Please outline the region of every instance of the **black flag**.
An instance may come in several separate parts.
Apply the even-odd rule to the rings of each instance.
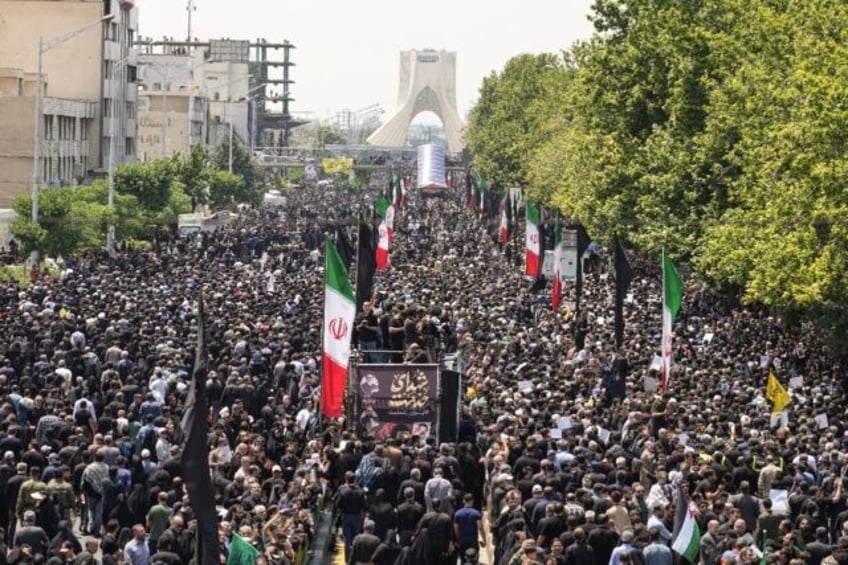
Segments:
[[[614,261],[615,277],[615,316],[614,323],[615,341],[618,348],[622,346],[624,334],[624,324],[623,305],[624,299],[632,279],[632,271],[624,250],[619,239],[616,237],[615,242]]]
[[[192,379],[188,392],[182,426],[186,436],[186,440],[181,459],[185,483],[190,505],[196,518],[199,541],[196,562],[201,565],[218,565],[220,561],[220,553],[218,531],[218,522],[208,460],[209,455],[208,440],[208,407],[206,389],[207,367],[204,328],[203,301],[201,296],[198,304],[197,319],[197,341],[195,362]]]
[[[373,232],[367,223],[363,222],[359,224],[358,245],[357,269],[356,282],[356,308],[357,312],[361,311],[363,303],[371,300],[373,285],[373,280],[376,269],[376,252]]]
[[[579,313],[582,292],[583,280],[583,273],[584,261],[583,257],[587,250],[590,242],[588,235],[582,224],[576,225],[577,239],[577,268],[575,286],[576,295],[575,300],[575,311]]]
[[[355,253],[345,228],[341,226],[336,228],[336,237],[335,239],[336,247],[343,262],[349,273],[351,264],[354,258]]]

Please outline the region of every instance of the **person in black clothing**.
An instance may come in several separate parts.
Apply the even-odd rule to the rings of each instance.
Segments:
[[[371,561],[376,565],[394,565],[401,552],[402,548],[398,541],[397,531],[393,530],[388,530],[383,542],[377,548],[371,557]]]
[[[593,550],[595,558],[594,564],[598,565],[607,564],[614,549],[618,543],[619,537],[614,528],[614,521],[607,519],[605,515],[600,515],[598,518],[599,525],[591,531],[587,537],[588,544]]]
[[[384,489],[378,489],[375,494],[374,499],[369,509],[368,514],[375,524],[374,535],[381,539],[385,539],[386,533],[390,530],[394,530],[397,526],[397,515],[393,504],[386,499],[386,495]]]
[[[172,549],[170,540],[166,539],[163,545],[161,538],[157,543],[157,552],[150,557],[150,565],[156,565],[160,564],[165,565],[181,565],[185,561]]]
[[[380,539],[374,534],[375,524],[371,519],[365,519],[363,526],[363,532],[357,535],[353,541],[351,552],[347,554],[347,565],[365,565],[371,562],[373,554],[381,543]]]
[[[24,463],[18,463],[16,467],[17,474],[9,479],[6,487],[5,496],[6,503],[9,509],[6,525],[7,538],[6,539],[7,544],[11,544],[14,539],[15,532],[16,516],[15,512],[20,488],[23,483],[28,480],[27,471],[27,465]]]
[[[420,521],[424,514],[424,505],[415,500],[415,492],[413,487],[406,487],[403,492],[405,501],[397,507],[397,526],[401,545],[406,547],[412,537]]]
[[[356,485],[356,476],[354,472],[348,471],[345,475],[346,484],[338,489],[335,499],[335,512],[341,518],[346,555],[350,555],[351,550],[354,539],[362,530],[364,513],[367,508],[367,503],[365,495],[361,488]]]
[[[420,504],[423,505],[425,501],[424,494],[424,483],[420,480],[421,474],[420,470],[414,467],[410,472],[410,478],[403,481],[400,485],[398,496],[398,502],[400,503],[404,501],[406,488],[412,488],[414,492],[414,500]]]
[[[821,562],[832,553],[833,548],[828,542],[828,529],[825,527],[817,527],[815,533],[815,540],[805,545],[804,550],[808,553],[807,562],[808,565],[820,565]]]
[[[574,544],[567,548],[565,555],[565,561],[566,565],[583,565],[590,564],[595,562],[594,550],[587,542],[587,537],[584,529],[579,527],[574,530]]]
[[[429,561],[436,564],[440,564],[449,562],[449,551],[451,543],[453,539],[453,530],[451,517],[441,511],[441,502],[438,498],[431,501],[433,510],[424,514],[418,524],[416,532],[426,529],[430,532],[430,548],[431,552]]]

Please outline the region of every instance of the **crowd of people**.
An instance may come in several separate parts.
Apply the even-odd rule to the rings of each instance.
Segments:
[[[843,367],[829,357],[813,328],[798,328],[782,317],[722,301],[690,282],[676,326],[673,372],[665,395],[653,388],[658,376],[651,362],[660,345],[660,268],[634,258],[624,344],[617,349],[613,337],[614,281],[604,254],[585,277],[579,311],[570,285],[561,311],[551,312],[548,291],[523,276],[520,232],[511,237],[507,253],[497,240],[496,220],[481,219],[457,191],[444,198],[423,199],[414,194],[396,217],[390,270],[375,276],[374,291],[357,320],[356,361],[440,364],[445,357],[460,358],[463,381],[457,438],[439,443],[429,427],[378,440],[357,429],[352,419],[327,420],[319,415],[324,272],[322,237],[345,228],[355,240],[357,222],[374,195],[304,190],[290,195],[284,209],[244,210],[234,222],[211,233],[157,239],[151,248],[123,248],[115,259],[99,253],[58,261],[63,267],[25,287],[11,281],[0,284],[0,458],[0,563],[194,563],[196,519],[187,496],[181,461],[184,433],[181,424],[198,338],[197,304],[203,294],[209,368],[209,463],[219,520],[220,561],[252,547],[255,563],[297,564],[315,544],[321,508],[331,508],[346,562],[353,564],[473,563],[567,565],[674,562],[675,509],[682,496],[701,530],[697,563],[848,563],[848,509],[845,485],[848,457]],[[771,372],[793,393],[786,413],[775,415],[764,391]]]

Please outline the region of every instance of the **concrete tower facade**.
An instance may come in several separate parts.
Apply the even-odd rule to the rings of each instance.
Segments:
[[[405,146],[409,125],[420,112],[431,111],[439,117],[443,125],[449,152],[454,153],[461,151],[463,147],[462,134],[463,125],[456,105],[456,53],[442,50],[410,50],[401,52],[398,108],[389,120],[366,139],[371,145],[398,146]]]

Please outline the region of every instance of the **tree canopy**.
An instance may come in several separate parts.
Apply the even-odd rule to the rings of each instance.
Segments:
[[[663,246],[677,259],[691,262],[695,274],[719,288],[739,289],[745,301],[811,313],[828,313],[842,319],[848,246],[845,134],[848,117],[848,5],[838,0],[779,2],[767,0],[596,0],[591,17],[596,33],[561,55],[518,55],[482,82],[479,100],[471,112],[466,138],[478,168],[488,177],[522,184],[530,196],[582,222],[593,237],[609,242],[616,235],[644,254],[657,255]]]

